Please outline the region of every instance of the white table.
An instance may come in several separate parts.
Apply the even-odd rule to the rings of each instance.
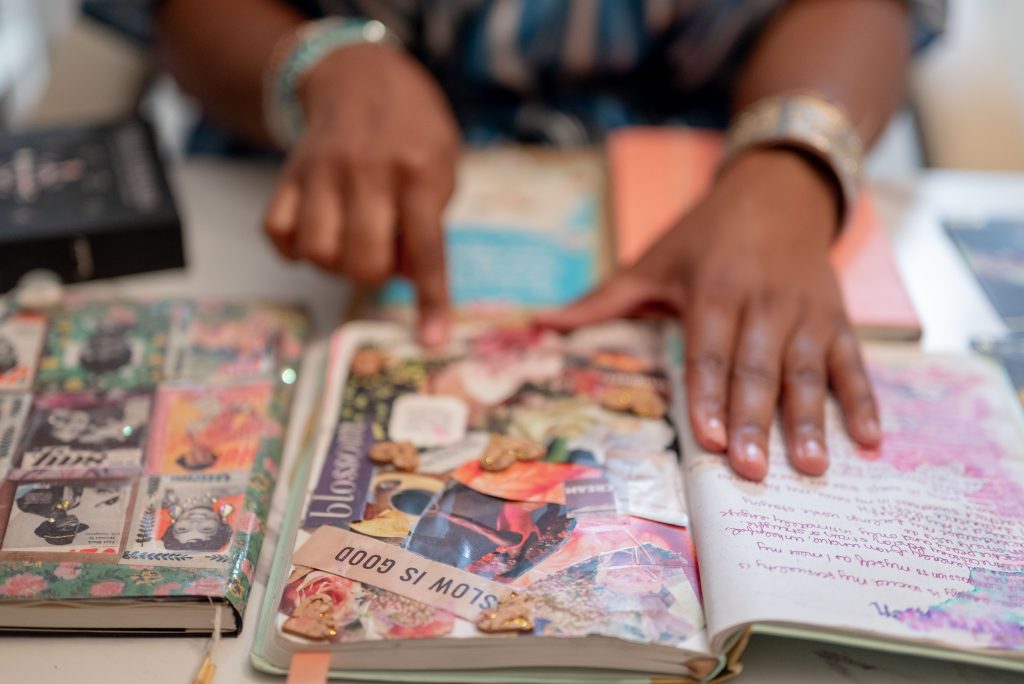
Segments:
[[[76,287],[94,293],[135,296],[165,296],[172,294],[234,298],[272,298],[276,300],[302,302],[313,317],[316,335],[324,336],[338,324],[348,304],[351,289],[344,281],[326,275],[307,263],[289,262],[279,257],[263,234],[261,221],[264,208],[274,188],[277,166],[260,163],[240,163],[209,159],[185,162],[173,175],[172,184],[186,230],[186,270],[165,271],[98,282]]]
[[[191,160],[177,170],[175,187],[187,227],[189,271],[138,276],[87,286],[92,291],[138,295],[190,294],[235,297],[263,296],[304,302],[313,316],[316,336],[323,338],[340,320],[350,295],[348,287],[304,264],[289,264],[277,258],[259,230],[259,218],[273,183],[274,169],[266,166]],[[892,233],[897,258],[914,302],[925,325],[924,347],[931,350],[962,350],[969,335],[1002,332],[1003,326],[941,229],[940,219],[1024,214],[1024,175],[939,172],[929,174],[917,182],[891,183],[875,188],[879,207]],[[0,638],[0,682],[103,684],[123,682],[182,684],[190,682],[206,645],[205,639]],[[743,660],[747,671],[738,681],[745,684],[814,684],[830,682],[996,684],[1021,683],[1021,676],[965,666],[767,637],[755,637]],[[220,644],[216,683],[284,681],[257,673],[247,664],[258,607],[262,599],[287,487],[278,487],[271,510],[268,538],[259,562],[243,635]]]

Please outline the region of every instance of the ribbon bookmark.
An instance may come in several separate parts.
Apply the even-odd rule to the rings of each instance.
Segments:
[[[222,627],[222,606],[217,604],[213,604],[214,611],[211,640],[205,652],[199,668],[193,680],[193,684],[212,684],[216,673],[215,652],[220,642]]]

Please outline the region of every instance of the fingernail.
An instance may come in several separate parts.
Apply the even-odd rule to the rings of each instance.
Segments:
[[[807,461],[818,463],[823,462],[827,459],[824,447],[817,438],[811,437],[803,441],[801,450],[803,458]]]
[[[447,336],[447,329],[444,321],[438,317],[431,317],[424,319],[420,326],[419,336],[421,344],[425,346],[437,346],[444,343]]]
[[[765,463],[766,457],[763,449],[756,442],[748,442],[739,450],[739,460],[746,464],[760,466]]]
[[[863,436],[868,440],[872,442],[876,442],[881,439],[881,430],[878,421],[873,418],[869,418],[862,423],[862,428]]]
[[[727,437],[725,427],[723,421],[717,417],[711,417],[706,422],[706,435],[708,439],[716,448],[723,449],[727,446]]]

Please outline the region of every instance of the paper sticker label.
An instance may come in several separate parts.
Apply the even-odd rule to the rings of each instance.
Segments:
[[[508,590],[502,585],[438,562],[432,561],[392,545],[348,531],[330,527],[321,527],[293,555],[292,564],[309,567],[387,590],[430,606],[448,611],[464,619],[475,621],[482,611],[496,608],[498,599]]]
[[[214,473],[185,476],[152,476],[142,480],[145,491],[140,493],[129,545],[122,558],[130,563],[196,567],[223,567],[231,562],[231,544],[236,531],[248,534],[253,531],[254,517],[243,509],[248,472],[229,473]]]
[[[256,458],[264,438],[279,436],[280,428],[269,415],[272,387],[268,381],[250,384],[215,387],[162,387],[158,393],[147,457],[149,472],[182,475],[206,472],[226,472],[249,469]]]
[[[39,388],[68,391],[143,388],[162,382],[169,323],[166,307],[156,304],[111,303],[91,302],[75,309],[62,311],[51,318],[45,351],[41,359],[36,383]]]
[[[464,439],[449,445],[425,451],[420,456],[420,465],[418,472],[428,474],[446,474],[468,462],[479,459],[485,450],[490,439],[490,433],[479,431],[475,431],[467,434]]]
[[[681,471],[677,456],[671,451],[651,451],[639,453],[628,450],[613,448],[608,450],[605,465],[605,474],[614,487],[617,504],[622,511],[631,515],[672,525],[684,527],[689,525]]]
[[[418,447],[432,447],[449,445],[462,440],[466,433],[468,417],[468,405],[457,397],[416,394],[405,394],[396,400],[393,407],[388,432],[390,439],[394,441],[410,441]]]
[[[599,516],[613,518],[618,518],[618,513],[614,492],[614,486],[603,477],[570,480],[564,483],[566,506],[569,515],[575,517],[588,516]]]
[[[272,311],[240,305],[212,303],[199,305],[198,311],[192,312],[183,307],[174,313],[167,362],[167,377],[175,379],[220,380],[225,379],[266,377],[273,372],[280,332],[281,322]]]
[[[12,479],[34,479],[58,477],[101,476],[116,473],[141,472],[143,450],[150,418],[152,394],[147,391],[123,394],[65,393],[49,393],[37,397],[33,414],[25,435],[22,451],[14,465],[18,472],[12,474]]]
[[[21,483],[15,486],[10,504],[10,512],[2,543],[2,552],[67,553],[79,553],[108,555],[111,562],[115,561],[122,547],[127,510],[131,496],[131,482],[126,480],[106,480],[91,484],[81,481],[60,481]]]
[[[366,455],[374,442],[371,423],[343,422],[337,428],[315,489],[308,501],[304,527],[311,528],[325,525],[346,528],[354,521],[362,518],[374,466]]]

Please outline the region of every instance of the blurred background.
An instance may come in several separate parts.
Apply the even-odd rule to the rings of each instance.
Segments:
[[[180,153],[184,136],[196,112],[166,74],[161,74],[148,53],[145,42],[129,36],[144,36],[148,29],[140,1],[131,0],[0,0],[0,124],[7,129],[107,120],[142,108],[155,122],[163,149],[172,157]],[[1019,0],[952,0],[947,33],[917,61],[911,87],[912,100],[906,112],[895,120],[873,155],[870,171],[874,178],[908,175],[920,167],[1003,170],[1024,170],[1024,42],[1019,40],[1019,27],[1024,26],[1024,3]]]

